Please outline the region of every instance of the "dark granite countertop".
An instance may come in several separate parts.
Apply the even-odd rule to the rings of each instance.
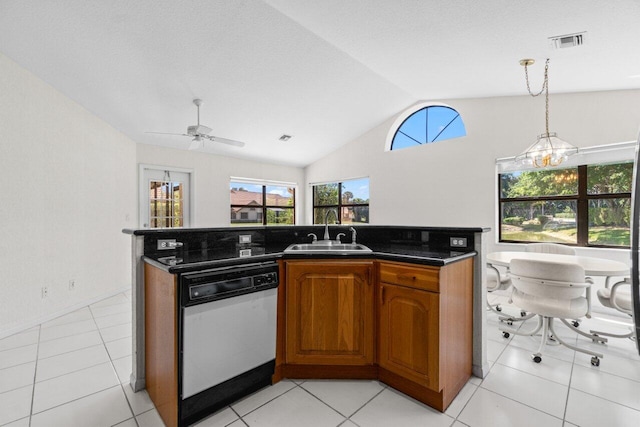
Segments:
[[[245,264],[266,262],[285,259],[379,259],[435,266],[442,266],[477,255],[475,251],[460,252],[456,251],[431,251],[428,247],[397,245],[377,245],[369,247],[374,251],[370,253],[344,255],[338,254],[312,254],[306,253],[284,254],[284,247],[253,247],[251,256],[239,256],[239,249],[212,249],[196,251],[186,251],[176,250],[169,254],[143,256],[144,261],[173,274],[178,274],[213,268]]]

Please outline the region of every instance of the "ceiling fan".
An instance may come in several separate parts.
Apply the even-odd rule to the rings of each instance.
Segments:
[[[210,128],[200,124],[200,107],[203,102],[201,99],[194,99],[193,102],[197,108],[197,125],[187,126],[187,132],[182,134],[176,133],[150,132],[145,132],[148,133],[170,135],[174,135],[185,136],[193,138],[189,147],[189,150],[196,150],[204,147],[204,139],[208,139],[208,140],[238,147],[242,147],[246,144],[243,142],[232,140],[210,135],[207,135],[213,130]]]

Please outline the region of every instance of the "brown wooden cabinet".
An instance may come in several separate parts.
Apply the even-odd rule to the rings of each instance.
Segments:
[[[435,390],[439,390],[439,330],[437,326],[439,321],[439,294],[405,287],[381,283],[379,288],[380,296],[378,345],[379,350],[378,357],[379,366],[416,383]]]
[[[144,267],[145,281],[145,367],[146,389],[160,416],[167,426],[173,427],[178,425],[178,324],[179,309],[177,301],[177,280],[175,275],[166,272],[158,268],[145,263]]]
[[[362,365],[374,365],[374,265],[372,261],[334,261],[330,260],[298,261],[286,261],[286,364],[347,366]]]
[[[422,266],[393,262],[379,262],[378,349],[379,379],[393,387],[443,412],[471,376],[472,358],[472,283],[473,259],[466,259],[443,267]]]

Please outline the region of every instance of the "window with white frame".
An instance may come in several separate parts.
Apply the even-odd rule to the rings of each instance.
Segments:
[[[466,135],[465,127],[459,113],[454,109],[448,106],[440,105],[424,106],[413,112],[404,119],[396,129],[390,144],[389,149],[394,150],[402,149],[459,137]]]
[[[532,242],[554,242],[580,246],[603,247],[630,247],[630,237],[631,186],[633,170],[633,161],[618,161],[607,163],[580,164],[566,168],[540,169],[502,172],[498,176],[498,191],[499,241],[527,243]]]
[[[232,178],[230,184],[230,222],[232,226],[279,225],[295,225],[295,200],[296,190],[294,184],[285,183],[246,181]]]

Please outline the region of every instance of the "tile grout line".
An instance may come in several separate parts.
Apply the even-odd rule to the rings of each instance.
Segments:
[[[247,424],[244,420],[243,418],[261,408],[280,397],[288,393],[297,387],[300,387],[300,384],[298,384],[294,381],[290,381],[295,385],[291,388],[262,404],[253,409],[242,416],[240,416],[238,412],[231,407],[231,405],[228,405],[231,410],[238,415],[243,422],[243,423]],[[274,386],[274,384],[273,383],[270,387]],[[260,390],[255,392],[256,393],[260,391]],[[264,388],[262,389],[261,390],[264,390]],[[233,402],[236,403],[238,402]]]
[[[373,400],[388,388],[385,385],[381,390],[368,400],[361,406],[355,411],[350,415],[346,419],[350,421],[358,426],[360,425],[351,419],[354,416],[359,412]],[[380,383],[379,380],[378,383]]]
[[[571,394],[571,385],[573,378],[573,374],[576,361],[576,353],[578,352],[574,352],[574,356],[573,361],[571,367],[571,371],[569,379],[569,383],[566,396],[563,415],[563,427],[567,422],[566,418],[568,406],[570,394]]]
[[[510,400],[519,404],[535,410],[539,412],[560,420],[564,422],[564,418],[560,418],[543,410],[540,409],[519,401],[503,394],[483,387],[481,382],[478,388],[482,387],[484,391],[486,391],[502,397]],[[497,360],[501,357],[503,353],[510,344],[511,346],[511,340],[503,349],[499,356],[498,356],[494,362],[494,365],[498,363]],[[542,377],[522,371],[523,372],[541,379]],[[520,326],[516,329],[518,330],[521,328],[524,322],[522,322]],[[492,365],[487,376],[491,373]],[[574,361],[575,359],[575,350],[574,352]],[[530,350],[524,349],[526,352]],[[547,380],[556,383],[555,381]],[[572,363],[572,370],[573,368],[573,361]],[[565,405],[565,412],[566,410],[566,403]],[[568,385],[567,387],[568,391],[569,389]],[[506,366],[501,364],[500,364],[502,366]],[[514,369],[516,368],[511,368]],[[484,383],[484,378],[483,381]]]
[[[460,416],[464,411],[473,398],[480,388],[481,383],[484,379],[480,379],[482,380],[480,384],[478,384],[473,392],[454,419],[454,421],[452,424],[456,422],[459,422],[465,425],[468,425],[458,419]]]
[[[113,372],[115,375],[119,385],[120,390],[123,394],[134,420],[137,426],[139,426],[135,413],[125,391],[123,387],[120,379],[113,363],[113,359],[110,353],[103,336],[101,331],[97,323],[91,306],[87,306],[96,327],[106,353],[109,359],[109,363]],[[126,419],[122,421],[120,422],[126,421]],[[154,407],[155,410],[155,404]]]
[[[351,417],[344,415],[336,409],[331,406],[326,402],[325,402],[317,396],[310,391],[300,385],[300,388],[313,397],[329,408],[335,412],[346,419],[341,422],[343,423]]]
[[[38,339],[36,353],[36,357],[33,377],[33,381],[31,399],[31,403],[29,413],[29,427],[31,426],[33,413],[33,409],[35,394],[35,389],[37,373],[38,363],[38,359],[40,347],[40,341],[41,325],[38,325]]]
[[[240,421],[246,426],[249,427],[248,423],[244,420],[236,410],[230,405],[226,406],[234,413],[238,416],[238,419],[231,422],[225,425],[225,427],[227,427],[233,424],[239,420]],[[216,413],[222,411],[220,410],[218,411],[216,411]]]

